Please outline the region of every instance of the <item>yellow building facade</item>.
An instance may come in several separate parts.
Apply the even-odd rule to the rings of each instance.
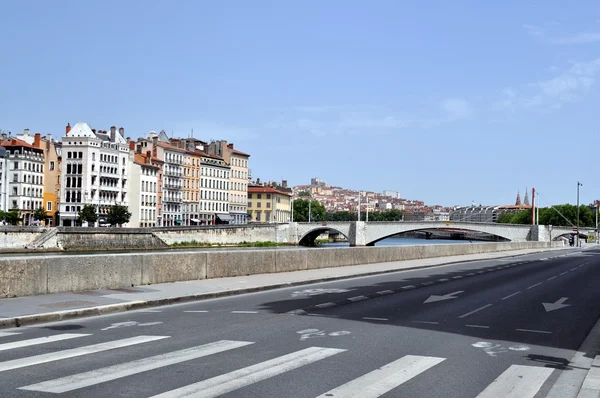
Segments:
[[[287,193],[279,191],[273,188],[264,186],[248,186],[248,212],[253,222],[266,223],[286,223],[291,221],[291,195]]]

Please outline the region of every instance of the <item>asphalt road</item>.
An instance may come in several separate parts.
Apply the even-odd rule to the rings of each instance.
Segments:
[[[575,249],[508,258],[464,263],[304,286],[152,309],[0,331],[0,397],[45,397],[58,394],[67,397],[356,397],[545,397],[560,377],[581,371],[570,361],[600,316],[600,251]],[[585,352],[591,358],[597,352]]]

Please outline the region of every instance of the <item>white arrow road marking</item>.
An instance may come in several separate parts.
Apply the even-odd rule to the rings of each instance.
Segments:
[[[564,302],[569,298],[567,297],[562,297],[562,298],[558,300],[554,303],[542,303],[546,311],[547,312],[548,312],[556,310],[570,306],[570,304],[564,304]]]
[[[444,295],[431,295],[428,299],[424,301],[424,303],[428,303],[458,298],[454,296],[465,292],[463,291],[458,291]]]

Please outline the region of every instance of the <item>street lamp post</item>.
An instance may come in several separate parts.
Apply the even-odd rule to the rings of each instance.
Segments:
[[[310,224],[311,220],[311,209],[312,195],[309,199],[309,208],[308,221]]]
[[[583,184],[578,181],[577,184],[577,229],[576,234],[577,232],[577,237],[576,246],[578,247],[580,246],[579,237],[579,187],[583,185]]]

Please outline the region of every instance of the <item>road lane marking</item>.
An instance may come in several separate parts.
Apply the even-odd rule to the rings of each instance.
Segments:
[[[378,291],[377,294],[382,295],[387,295],[392,294],[395,292],[391,290],[384,290],[382,291]],[[404,287],[402,288],[409,288],[406,286]],[[414,286],[410,285],[411,286],[414,288]]]
[[[546,334],[550,334],[553,332],[540,330],[524,329],[516,329],[517,331],[528,332],[535,333]]]
[[[466,275],[470,276],[474,276],[476,274],[474,273],[470,273]]]
[[[459,318],[463,318],[473,314],[491,306],[493,304],[488,304],[472,311],[467,313],[460,316],[459,317]]]
[[[145,313],[160,313],[163,311],[161,310],[151,310],[148,309],[144,310],[139,310],[136,312]]]
[[[527,290],[530,289],[531,289],[540,285],[544,283],[542,282],[540,282],[538,283],[528,287]]]
[[[0,338],[9,336],[18,335],[22,333],[20,332],[0,332]],[[4,319],[2,318],[0,318],[0,319]]]
[[[490,326],[478,325],[470,325],[468,324],[464,326],[474,328],[479,328],[488,329],[489,327]]]
[[[499,397],[506,398],[532,398],[537,394],[544,383],[550,376],[554,369],[542,367],[517,365],[512,365],[481,392],[476,398],[495,398]]]
[[[286,314],[297,315],[306,315],[307,313],[306,311],[301,309],[296,309],[298,310],[293,310],[286,313]]]
[[[507,296],[502,298],[501,300],[505,300],[521,293],[520,292],[519,290],[518,292],[516,292]]]
[[[422,321],[414,320],[416,321],[411,321],[415,323],[430,324],[435,325],[439,324],[439,322],[431,321]]]
[[[91,336],[91,334],[75,334],[67,333],[65,334],[61,334],[50,336],[19,341],[15,342],[0,344],[0,351],[37,345],[77,338],[88,336]]]
[[[421,285],[426,286],[432,285],[435,283],[433,282],[424,282],[422,283],[421,284]]]
[[[558,276],[554,276],[549,278],[546,280],[549,281],[554,279]]]
[[[328,308],[336,306],[336,303],[331,302],[327,302],[325,303],[317,304],[315,307],[322,309]]]
[[[405,285],[407,286],[402,286],[401,289],[414,289],[417,287],[413,285]]]
[[[359,295],[361,296],[357,296],[346,299],[353,302],[354,302],[366,300],[368,299],[368,297],[363,295]]]
[[[438,279],[438,282],[446,282],[450,280],[451,279],[443,278],[442,279]]]
[[[232,314],[255,314],[259,312],[257,311],[244,311],[240,310],[238,311],[231,311]]]
[[[154,341],[169,338],[169,336],[137,336],[135,337],[118,340],[97,344],[71,349],[44,354],[18,359],[0,362],[0,372],[36,365],[95,353]]]
[[[244,368],[179,388],[156,395],[151,398],[163,398],[196,397],[208,398],[217,397],[222,395],[287,372],[346,351],[345,349],[326,348],[318,347],[312,347],[269,360]]]
[[[364,317],[361,319],[368,320],[383,321],[387,321],[390,319],[386,318],[369,317]]]
[[[402,358],[344,384],[317,397],[317,398],[334,397],[340,397],[349,398],[353,397],[368,398],[374,398],[379,397],[410,380],[445,360],[444,358],[407,355]]]
[[[566,274],[570,271],[566,271],[562,273],[559,275],[561,276]]]
[[[463,277],[459,275],[460,276],[454,276],[453,279],[460,279]]]
[[[205,310],[189,310],[187,311],[182,311],[185,313],[206,313],[210,311]]]
[[[61,378],[50,380],[18,388],[21,390],[25,390],[55,393],[63,393],[118,379],[140,373],[187,361],[254,344],[251,342],[222,340],[216,342],[159,355],[116,365],[106,367]]]
[[[579,267],[573,267],[575,268],[571,268],[570,271],[574,271]]]

